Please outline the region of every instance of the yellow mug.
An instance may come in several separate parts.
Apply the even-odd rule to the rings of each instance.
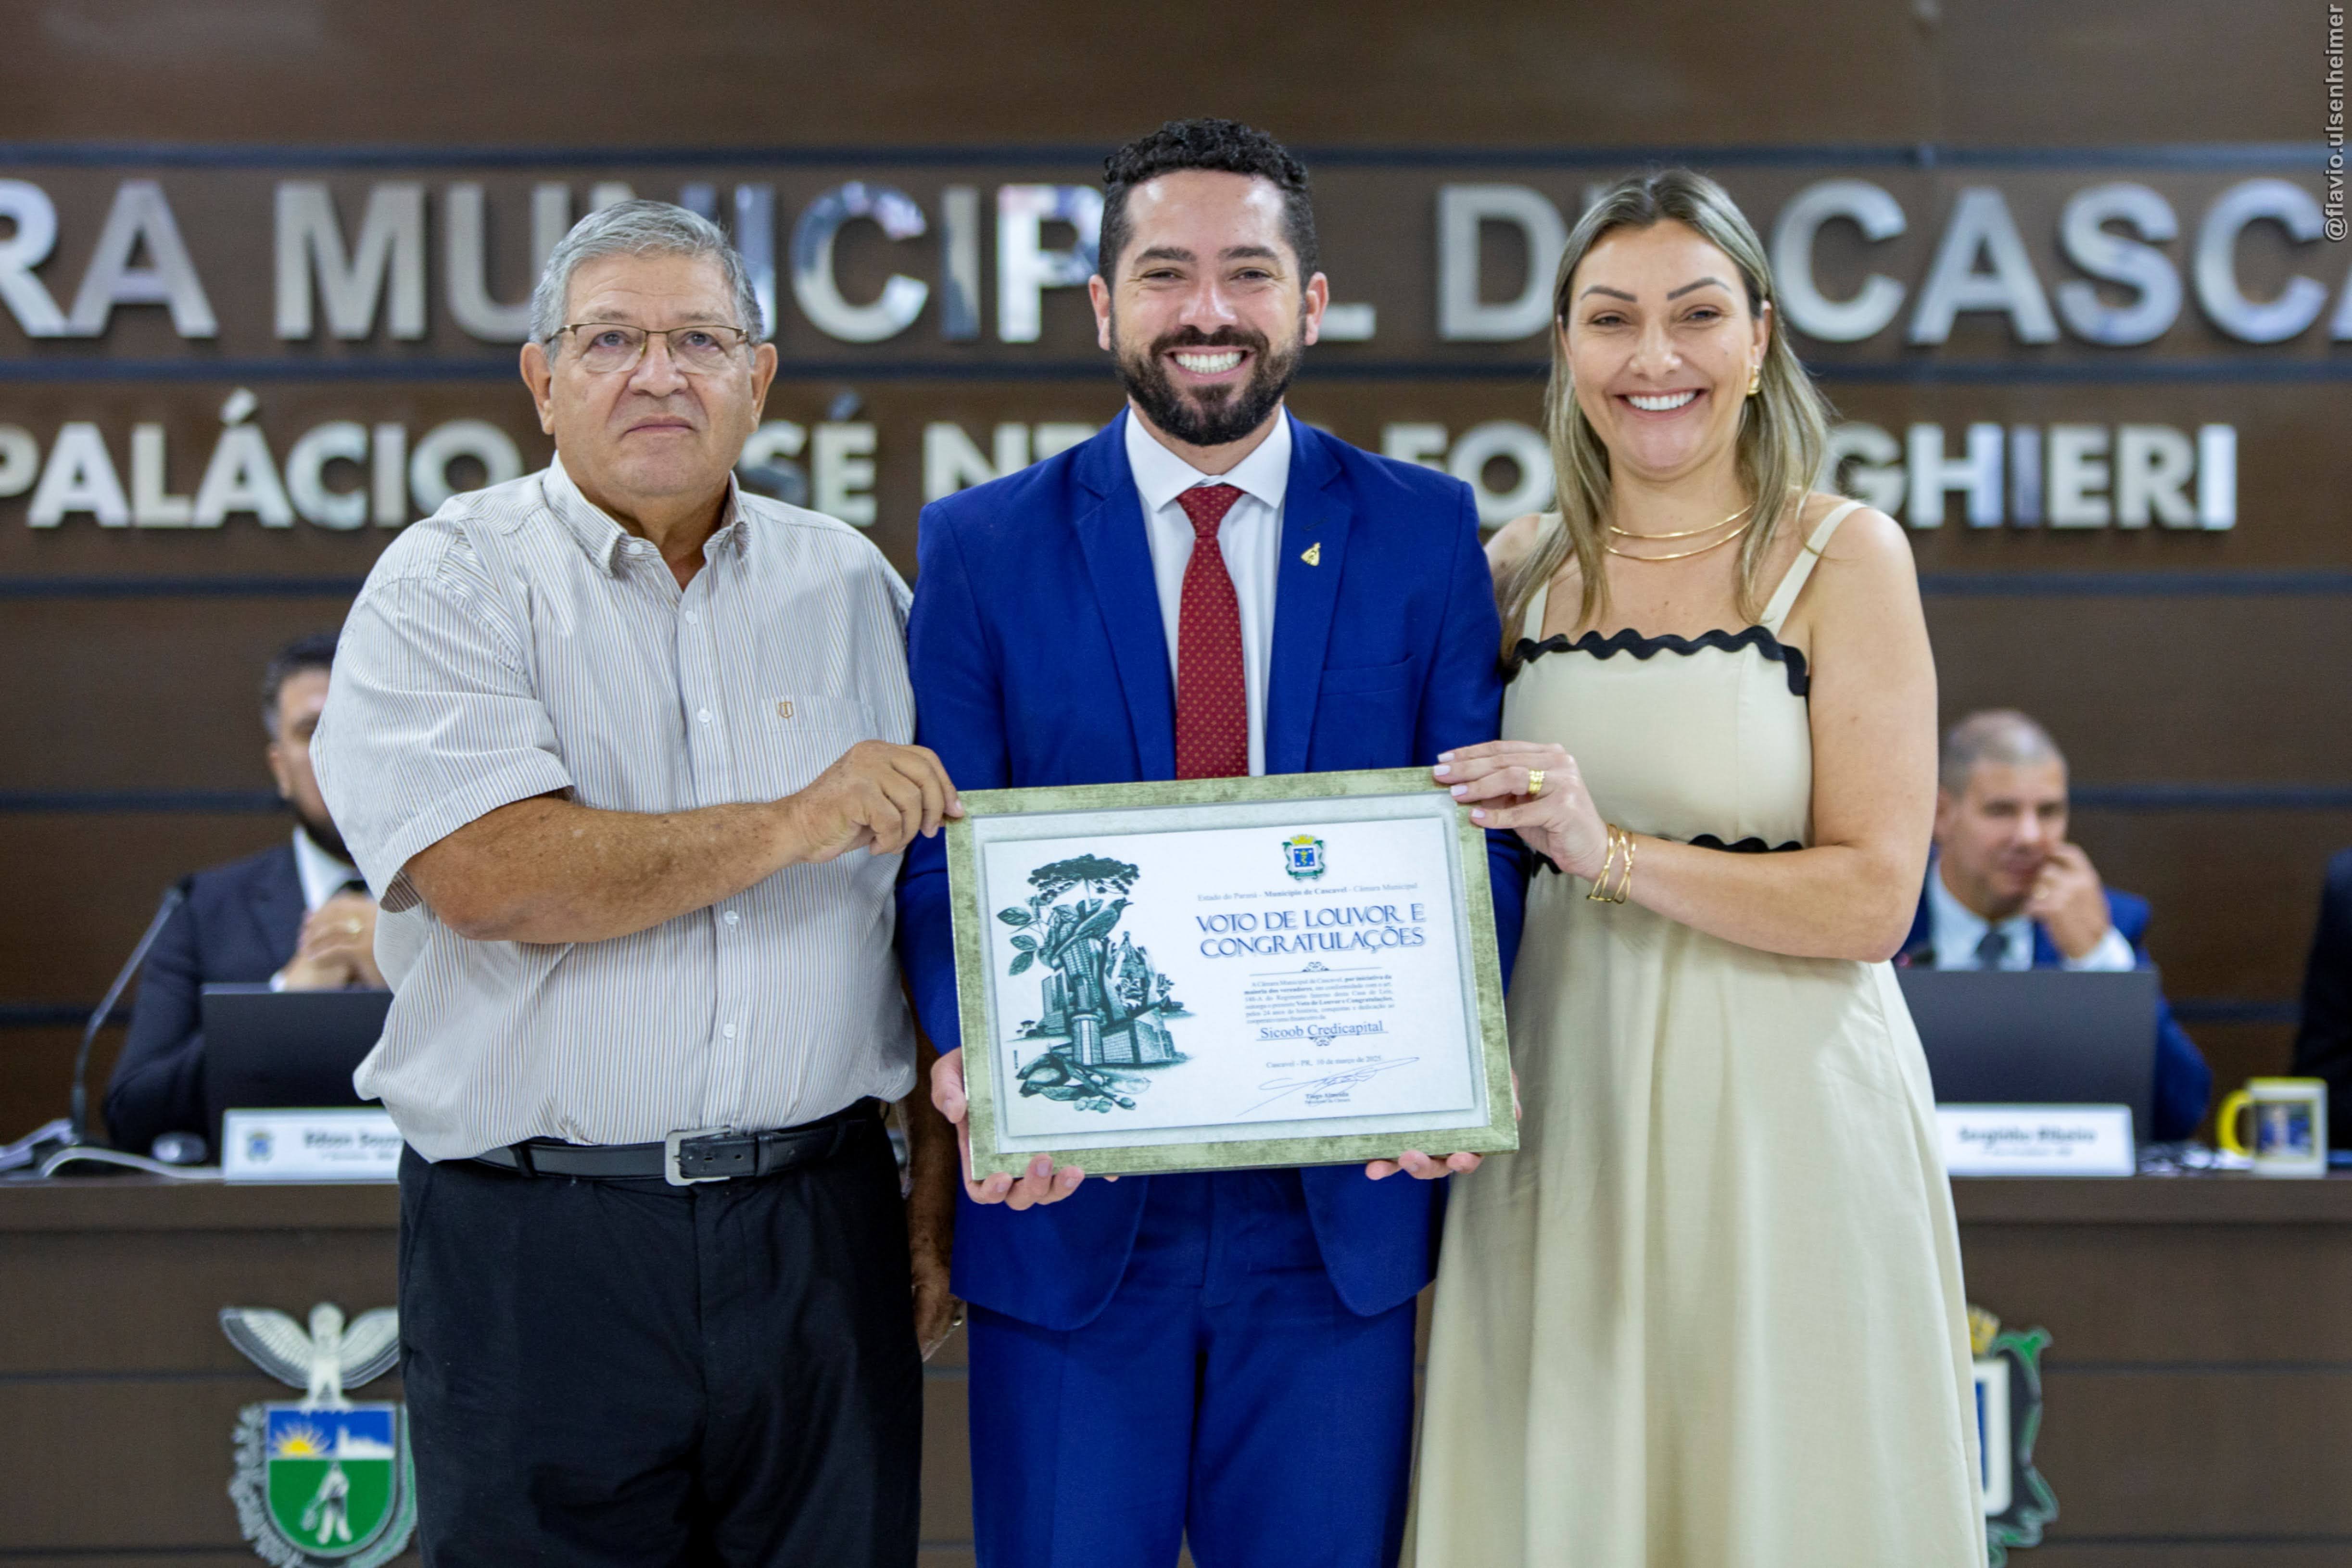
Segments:
[[[2325,1080],[2312,1078],[2256,1078],[2225,1099],[2216,1117],[2217,1133],[2222,1148],[2230,1153],[2249,1158],[2253,1174],[2267,1176],[2303,1177],[2324,1176],[2327,1168],[2327,1087]],[[2254,1133],[2251,1149],[2239,1136],[2239,1114],[2252,1111]]]

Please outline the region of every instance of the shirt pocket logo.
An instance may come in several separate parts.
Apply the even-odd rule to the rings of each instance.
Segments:
[[[856,698],[824,693],[771,693],[757,707],[761,720],[750,742],[750,763],[755,791],[763,798],[779,798],[804,788],[859,741],[882,738],[868,705]]]

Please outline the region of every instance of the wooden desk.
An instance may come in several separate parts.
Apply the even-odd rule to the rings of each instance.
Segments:
[[[276,1307],[302,1321],[315,1302],[331,1300],[352,1314],[396,1300],[397,1191],[387,1185],[228,1186],[129,1176],[47,1184],[0,1183],[0,1563],[17,1568],[250,1568],[260,1561],[243,1542],[226,1490],[233,1468],[232,1437],[242,1405],[299,1397],[257,1370],[222,1336],[215,1315],[225,1305]],[[971,1562],[962,1339],[959,1334],[928,1367],[922,1568],[965,1568]],[[400,1398],[397,1372],[352,1392],[359,1401]],[[394,1563],[415,1568],[413,1551]]]
[[[2053,1340],[2043,1359],[2046,1418],[2036,1458],[2063,1510],[2044,1546],[2016,1557],[2022,1568],[2310,1568],[2352,1563],[2352,1179],[2294,1183],[2189,1177],[2108,1182],[1956,1182],[1970,1297],[2016,1328],[2045,1327]],[[238,1407],[288,1396],[222,1338],[215,1316],[223,1305],[273,1306],[302,1318],[314,1302],[332,1300],[352,1313],[394,1300],[397,1199],[392,1188],[185,1186],[133,1177],[0,1190],[0,1560],[16,1568],[228,1568],[258,1561],[242,1542],[226,1491]],[[928,1369],[923,1568],[971,1562],[961,1338]],[[398,1398],[397,1374],[368,1385],[356,1397]]]
[[[2118,1181],[1962,1180],[1954,1183],[1969,1298],[2016,1328],[2044,1327],[2053,1340],[2042,1360],[2046,1419],[2035,1458],[2062,1510],[2042,1547],[2013,1559],[2024,1568],[2333,1568],[2352,1563],[2352,1178],[2286,1181],[2192,1176]]]

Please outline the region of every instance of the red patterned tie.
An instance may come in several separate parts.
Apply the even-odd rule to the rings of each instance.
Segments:
[[[1194,530],[1195,542],[1182,582],[1179,624],[1176,731],[1177,776],[1181,779],[1244,776],[1249,773],[1248,718],[1238,600],[1218,542],[1218,527],[1243,490],[1223,483],[1182,490],[1178,499]]]

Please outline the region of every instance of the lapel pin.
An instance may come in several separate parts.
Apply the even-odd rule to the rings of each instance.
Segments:
[[[1318,541],[1301,554],[1300,559],[1307,564],[1310,566],[1319,565],[1320,554],[1320,545]]]

